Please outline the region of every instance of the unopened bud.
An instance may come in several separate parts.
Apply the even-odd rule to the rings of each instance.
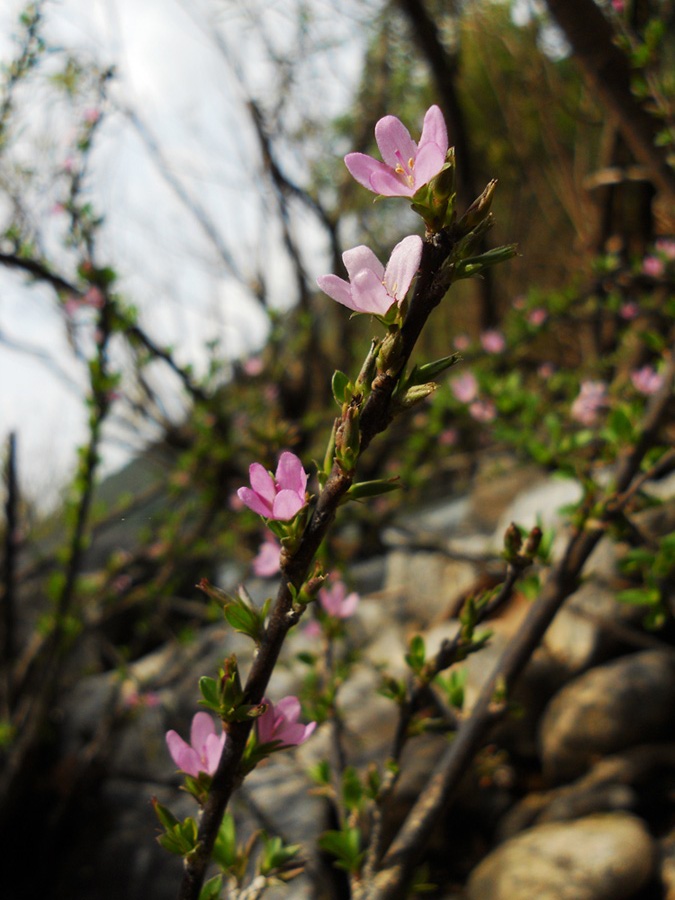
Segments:
[[[400,368],[402,348],[402,340],[400,332],[397,328],[391,329],[382,342],[377,359],[377,367],[380,372],[391,374],[396,374]]]
[[[530,560],[534,559],[539,549],[542,538],[542,530],[536,525],[529,533],[522,549],[522,555]]]
[[[355,469],[358,458],[360,445],[359,410],[355,405],[350,405],[344,413],[336,432],[335,445],[335,457],[341,469],[346,473],[352,473]]]
[[[518,555],[522,545],[522,536],[517,526],[513,523],[511,523],[506,530],[504,537],[504,547],[507,560],[511,561]]]
[[[401,396],[396,399],[396,405],[401,410],[407,410],[422,402],[434,392],[438,387],[438,383],[430,382],[425,384],[412,386],[405,391]]]
[[[497,183],[497,179],[492,179],[481,194],[470,206],[460,220],[458,227],[461,233],[466,234],[472,231],[487,219],[489,213]]]

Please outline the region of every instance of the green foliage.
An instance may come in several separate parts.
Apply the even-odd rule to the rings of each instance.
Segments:
[[[351,874],[358,874],[365,853],[361,850],[361,832],[359,828],[346,825],[340,830],[332,830],[324,832],[318,839],[318,844],[320,848],[335,858],[335,865]]]

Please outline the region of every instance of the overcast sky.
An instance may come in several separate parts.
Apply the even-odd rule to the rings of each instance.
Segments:
[[[265,318],[246,296],[163,179],[122,110],[128,107],[139,114],[157,137],[171,169],[194,194],[216,224],[236,268],[246,279],[262,262],[268,272],[274,303],[285,305],[288,270],[273,227],[266,221],[255,185],[259,167],[256,143],[243,111],[241,81],[263,103],[277,90],[268,53],[284,56],[298,39],[297,0],[241,0],[52,0],[45,5],[48,41],[103,64],[115,64],[117,74],[92,162],[91,200],[107,216],[98,256],[118,268],[122,293],[140,309],[142,324],[156,341],[173,345],[181,362],[204,363],[204,342],[217,337],[231,357],[253,352],[265,337]],[[50,289],[27,286],[23,277],[0,268],[0,439],[11,430],[18,431],[23,485],[31,494],[51,501],[74,462],[74,447],[86,437],[82,392],[86,384],[83,362],[75,359],[66,339],[63,315]],[[337,16],[330,0],[309,0],[310,35],[293,90],[308,114],[331,117],[347,106],[358,81],[361,55],[359,16],[367,16],[367,4],[340,2]],[[25,127],[26,153],[58,154],[72,139],[73,125],[59,109],[34,96],[18,98],[31,113]],[[21,3],[5,0],[0,11],[0,60],[11,59],[11,40]],[[57,246],[62,225],[47,186],[42,199],[45,234]],[[106,469],[125,461],[130,448],[108,441],[105,453]],[[307,228],[306,236],[317,275],[324,261],[321,242],[311,242],[316,229]],[[304,180],[303,160],[289,155],[285,160],[297,182]],[[85,312],[76,321],[85,346],[89,323]],[[214,27],[222,37],[220,50],[212,39]],[[321,52],[307,52],[321,42]],[[45,130],[51,142],[45,151]]]

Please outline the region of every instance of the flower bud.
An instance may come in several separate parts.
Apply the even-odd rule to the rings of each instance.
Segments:
[[[359,410],[355,405],[350,405],[345,412],[337,429],[335,441],[335,457],[342,471],[348,474],[355,470],[358,458],[360,445]]]
[[[434,392],[438,388],[438,384],[434,382],[430,382],[425,384],[412,386],[405,391],[401,396],[396,398],[396,408],[401,411],[409,409],[422,402]]]
[[[487,219],[493,198],[497,183],[497,179],[492,179],[481,194],[470,206],[458,223],[458,228],[461,234],[466,234],[473,230]]]

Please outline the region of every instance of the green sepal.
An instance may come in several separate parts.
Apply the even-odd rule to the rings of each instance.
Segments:
[[[508,260],[516,256],[518,252],[516,243],[502,246],[489,250],[482,254],[465,258],[456,262],[454,269],[454,280],[458,280],[475,276],[480,274],[484,269]]]
[[[221,709],[221,704],[219,686],[218,682],[214,679],[207,676],[202,676],[199,680],[199,689],[203,699],[198,702],[202,705],[220,714]]]

